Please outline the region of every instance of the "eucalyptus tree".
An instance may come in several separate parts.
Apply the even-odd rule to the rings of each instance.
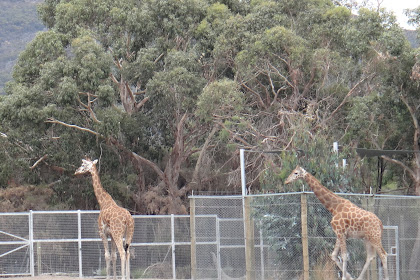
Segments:
[[[98,157],[102,153],[119,158],[121,163],[131,161],[131,172],[137,175],[132,191],[136,194],[132,196],[142,212],[165,213],[186,212],[182,199],[186,193],[186,185],[180,181],[181,166],[190,155],[195,152],[194,143],[203,134],[196,132],[201,125],[191,119],[196,99],[206,82],[201,76],[196,54],[193,50],[192,34],[204,14],[207,3],[203,1],[92,1],[79,0],[69,1],[47,1],[39,7],[40,16],[49,30],[39,34],[21,55],[14,72],[14,81],[8,85],[8,95],[2,101],[2,117],[10,122],[3,132],[17,131],[13,125],[19,125],[20,140],[28,143],[24,130],[30,127],[32,143],[30,153],[25,157],[27,162],[43,166],[60,166],[67,171],[85,154]],[[110,159],[104,161],[104,167],[109,171],[116,164]],[[168,156],[166,165],[158,164],[164,156]]]
[[[213,189],[239,188],[238,148],[291,150],[307,144],[298,141],[302,134],[315,141],[322,135],[322,141],[347,135],[346,141],[351,144],[353,135],[348,134],[352,101],[357,97],[365,97],[380,87],[378,75],[393,63],[391,58],[404,48],[404,40],[392,17],[382,12],[360,10],[358,17],[353,17],[349,9],[327,0],[272,1],[268,0],[243,1],[165,0],[46,0],[39,8],[40,17],[49,30],[39,34],[21,55],[13,74],[15,80],[7,85],[7,95],[0,101],[1,132],[8,136],[6,158],[19,158],[22,166],[33,166],[32,177],[36,182],[53,183],[60,197],[64,197],[65,185],[71,180],[67,171],[73,171],[82,156],[103,157],[102,170],[111,186],[113,195],[134,203],[138,211],[153,213],[186,213],[185,198],[190,188]],[[252,188],[259,188],[258,175],[277,164],[276,158],[268,154],[255,154],[248,157]],[[90,201],[87,189],[72,194],[78,201]]]

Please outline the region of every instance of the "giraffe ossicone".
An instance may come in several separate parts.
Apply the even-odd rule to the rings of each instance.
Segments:
[[[381,220],[373,213],[365,210],[359,207],[347,200],[335,194],[320,183],[316,178],[301,167],[297,166],[288,177],[285,182],[287,184],[299,179],[306,181],[318,199],[332,215],[331,225],[337,237],[334,249],[331,256],[334,261],[342,272],[342,280],[353,279],[347,271],[347,263],[348,259],[346,243],[347,238],[351,237],[364,239],[365,241],[367,255],[365,264],[357,280],[362,280],[368,268],[370,263],[375,257],[375,251],[379,256],[383,265],[384,275],[384,280],[389,280],[387,265],[387,254],[382,245],[382,236],[383,226]],[[338,256],[339,251],[341,251],[342,262],[339,261]]]
[[[107,279],[110,279],[110,263],[112,258],[113,268],[113,279],[116,280],[116,261],[117,257],[116,250],[117,249],[119,253],[121,261],[121,268],[122,280],[130,279],[130,245],[133,237],[134,229],[134,221],[129,211],[117,205],[110,195],[105,190],[101,184],[96,166],[97,160],[82,159],[82,165],[76,170],[75,175],[89,173],[91,174],[94,191],[100,207],[100,213],[98,219],[98,223],[99,233],[104,245],[106,265]],[[108,241],[108,237],[111,237],[111,255],[109,252]]]

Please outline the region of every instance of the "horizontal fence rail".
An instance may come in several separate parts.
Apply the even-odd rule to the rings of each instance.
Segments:
[[[0,213],[0,276],[12,276],[23,275],[32,276],[44,274],[64,274],[82,277],[103,276],[105,272],[105,262],[102,241],[99,237],[97,226],[98,211],[82,211],[32,211],[25,213]],[[134,215],[135,229],[132,245],[132,258],[131,262],[132,276],[136,278],[190,279],[190,251],[189,216],[183,215],[148,216]],[[118,270],[120,265],[117,263]]]
[[[191,215],[215,215],[222,220],[242,219],[242,223],[225,223],[219,222],[221,235],[220,239],[241,246],[221,249],[216,246],[203,248],[196,245],[196,267],[191,271],[195,279],[288,279],[340,279],[339,271],[330,258],[336,238],[330,225],[331,215],[312,192],[298,192],[296,193],[218,197],[212,196],[191,196]],[[359,206],[374,213],[382,220],[384,227],[382,239],[384,248],[388,254],[388,269],[391,279],[418,279],[420,272],[420,197],[405,196],[349,194],[338,194]],[[348,267],[353,277],[358,277],[366,259],[364,242],[358,239],[349,239],[347,245],[350,256]],[[374,280],[382,279],[383,273],[379,260],[372,264],[367,277]],[[207,230],[200,230],[196,221],[195,240],[201,240],[213,237],[212,225],[207,225]],[[218,255],[217,265],[208,255]],[[307,266],[307,272],[303,269]]]
[[[332,216],[311,192],[281,194],[238,196],[190,196],[190,215],[134,215],[135,229],[132,245],[131,268],[131,278],[176,279],[280,279],[297,280],[309,275],[309,279],[339,279],[338,271],[330,257],[336,238],[329,223]],[[102,242],[98,235],[97,222],[99,211],[80,211],[33,211],[21,213],[0,213],[0,277],[21,275],[32,276],[44,274],[63,274],[78,277],[105,276],[105,262]],[[388,264],[391,280],[417,279],[420,272],[420,197],[339,194],[363,208],[375,213],[384,223],[383,244],[388,254]],[[363,241],[351,238],[348,242],[349,260],[349,269],[353,277],[358,276],[366,257]],[[373,280],[382,279],[383,272],[379,262],[373,262],[368,276]],[[121,269],[118,260],[117,269]]]

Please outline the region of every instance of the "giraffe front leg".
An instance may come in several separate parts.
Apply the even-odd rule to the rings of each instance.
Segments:
[[[352,276],[347,272],[347,267],[348,257],[346,243],[346,239],[340,239],[340,248],[342,260],[342,274],[343,272],[342,280],[353,280]]]
[[[337,266],[341,271],[343,275],[342,279],[345,280],[349,279],[353,279],[349,273],[343,268],[346,267],[346,264],[344,264],[344,259],[343,257],[343,262],[340,262],[339,258],[338,260],[338,254],[341,248],[341,244],[339,238],[337,238],[334,249],[331,256],[332,260],[335,262]],[[347,259],[347,254],[346,257]],[[343,253],[342,254],[343,256]]]
[[[109,280],[110,276],[110,265],[111,257],[109,252],[109,248],[108,241],[107,237],[100,231],[100,236],[103,242],[104,249],[105,253],[104,252],[106,264],[106,279]]]
[[[113,268],[113,279],[116,280],[117,280],[116,265],[117,259],[116,246],[115,242],[113,238],[111,238],[111,253]]]

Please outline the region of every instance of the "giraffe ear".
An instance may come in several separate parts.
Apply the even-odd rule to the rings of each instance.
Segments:
[[[95,166],[96,164],[96,163],[99,161],[97,159],[92,162]]]

